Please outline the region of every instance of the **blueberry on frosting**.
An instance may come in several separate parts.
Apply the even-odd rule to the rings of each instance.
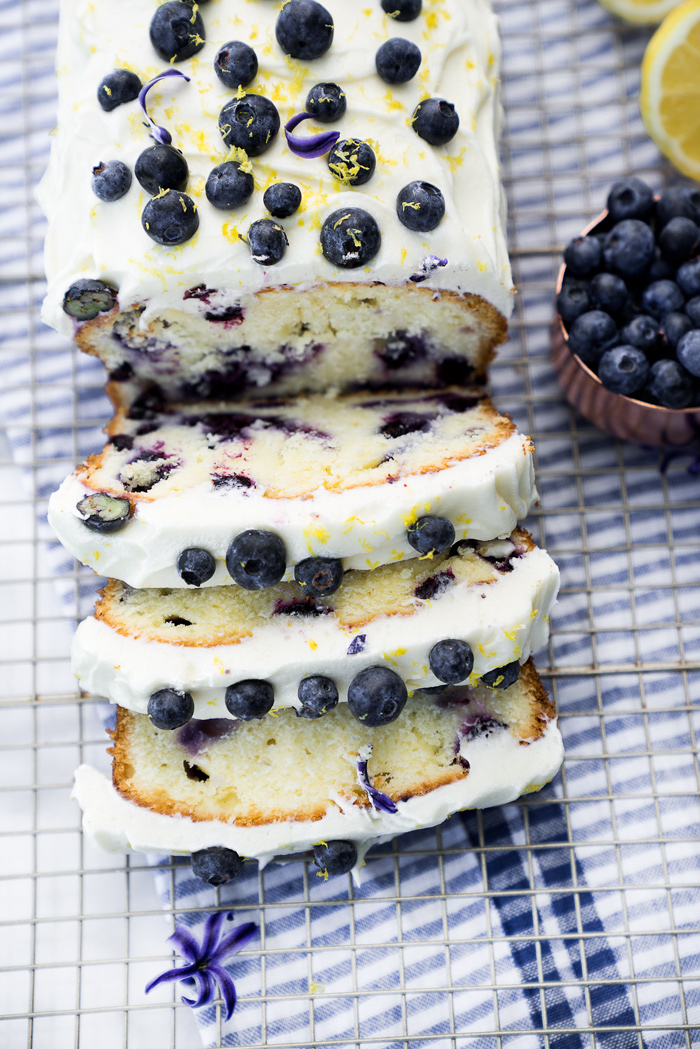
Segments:
[[[421,63],[422,57],[420,49],[412,42],[404,38],[394,37],[382,44],[376,52],[375,61],[377,72],[381,79],[390,84],[401,84],[410,81],[417,73]]]
[[[407,530],[407,540],[410,546],[421,555],[426,555],[432,552],[441,553],[449,549],[455,543],[455,528],[448,519],[432,515],[425,515],[414,522]]]
[[[168,62],[179,62],[191,57],[201,50],[205,42],[205,30],[203,20],[196,8],[178,0],[164,4],[157,9],[151,21],[149,34],[152,45],[162,59]]]
[[[326,596],[332,594],[340,587],[344,575],[342,561],[336,558],[322,557],[310,557],[296,564],[294,570],[295,580],[305,594],[313,596]]]
[[[271,219],[260,219],[250,225],[246,238],[253,261],[262,266],[274,265],[280,262],[286,251],[288,240],[283,228]]]
[[[191,720],[194,714],[194,702],[190,693],[172,688],[164,688],[155,692],[150,696],[147,709],[148,717],[156,728],[172,731],[184,725]]]
[[[82,278],[75,282],[69,287],[63,300],[62,307],[65,313],[77,320],[82,321],[92,320],[101,312],[107,312],[115,306],[115,295],[111,288],[99,280]]]
[[[216,208],[224,210],[230,210],[241,206],[249,200],[254,190],[254,182],[253,175],[249,172],[242,170],[240,163],[236,161],[227,161],[211,170],[205,185],[205,190],[208,201]]]
[[[186,584],[199,587],[211,578],[216,568],[216,563],[212,554],[205,549],[193,547],[182,551],[178,557],[176,565],[178,573]]]
[[[315,0],[291,0],[283,6],[278,17],[275,32],[278,43],[283,52],[293,58],[308,60],[317,59],[327,52],[332,43],[334,30],[333,18],[326,8]]]
[[[272,216],[280,219],[289,217],[297,211],[302,201],[302,194],[299,188],[292,183],[280,182],[269,186],[265,191],[263,197],[263,203]]]
[[[408,22],[416,19],[421,12],[422,8],[422,0],[381,0],[381,7],[389,16],[400,22]]]
[[[220,113],[218,123],[225,145],[239,147],[252,157],[261,155],[269,148],[280,127],[280,118],[276,107],[271,101],[263,96],[254,94],[245,94],[241,97],[232,99],[223,106]]]
[[[430,668],[439,681],[450,684],[458,684],[470,676],[473,666],[473,654],[469,645],[464,641],[457,639],[446,639],[435,644],[429,654]]]
[[[263,718],[272,708],[274,701],[274,693],[273,686],[267,681],[260,679],[248,679],[235,683],[227,688],[225,694],[225,704],[230,713],[235,717],[243,721],[258,720]]]
[[[142,152],[137,159],[134,170],[137,180],[144,189],[153,196],[165,189],[180,190],[186,189],[189,175],[188,163],[181,152],[171,145],[157,143]]]
[[[503,690],[512,686],[518,679],[520,672],[520,664],[518,659],[506,665],[483,674],[481,681],[488,686],[494,689]]]
[[[234,581],[247,590],[260,590],[274,585],[282,579],[286,568],[286,549],[281,539],[274,533],[257,529],[250,529],[238,534],[230,544],[226,556],[227,569]]]
[[[439,188],[427,182],[421,181],[413,181],[401,189],[397,197],[396,209],[399,219],[403,225],[414,231],[425,232],[432,230],[441,222],[445,212],[445,203],[443,195]]]
[[[296,709],[297,716],[309,719],[318,719],[337,706],[339,697],[337,688],[330,678],[320,675],[312,675],[301,679],[298,688],[298,697],[302,706]]]
[[[258,70],[258,62],[256,54],[252,47],[242,41],[230,41],[218,49],[214,62],[214,69],[220,81],[226,86],[234,90],[238,88],[247,86],[256,77]]]
[[[333,176],[346,185],[357,186],[362,185],[369,181],[373,174],[376,166],[376,157],[373,149],[368,143],[360,140],[350,138],[338,141],[328,156],[328,166]]]
[[[347,104],[345,92],[335,83],[318,83],[311,88],[307,95],[306,102],[306,111],[314,117],[318,122],[329,123],[339,120],[345,113]]]
[[[112,160],[105,163],[101,163],[92,169],[92,189],[96,196],[103,201],[110,202],[116,201],[125,195],[131,186],[132,178],[131,172],[127,165],[118,160]]]
[[[454,137],[459,127],[459,117],[456,112],[453,104],[442,98],[429,98],[419,103],[413,113],[411,124],[416,134],[433,146],[444,145]]]
[[[151,239],[164,246],[176,246],[189,240],[196,232],[199,226],[199,216],[196,206],[190,197],[183,193],[179,193],[172,190],[167,190],[148,201],[142,214],[142,226]]]
[[[128,522],[130,511],[130,505],[129,500],[111,495],[107,492],[96,492],[83,497],[77,504],[76,508],[86,527],[93,531],[103,534],[108,534],[116,531]]]
[[[356,864],[358,857],[356,844],[348,840],[332,840],[328,842],[322,842],[313,847],[313,862],[322,874],[331,876],[349,873]]]
[[[381,235],[377,224],[372,216],[364,210],[359,208],[338,209],[327,217],[322,226],[320,237],[323,255],[331,263],[342,268],[355,268],[366,265],[379,251],[381,244]]]
[[[142,86],[140,79],[135,73],[125,69],[118,69],[106,75],[99,84],[97,92],[97,98],[102,110],[110,112],[119,106],[137,98]]]
[[[405,683],[394,671],[385,666],[378,665],[366,668],[353,679],[348,689],[348,707],[355,718],[366,726],[375,727],[393,722],[401,714],[408,697]]]
[[[208,884],[219,887],[238,876],[243,868],[244,862],[238,853],[228,848],[221,846],[212,846],[192,853],[191,864],[193,875]]]

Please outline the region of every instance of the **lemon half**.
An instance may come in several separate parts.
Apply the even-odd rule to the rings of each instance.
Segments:
[[[613,14],[626,22],[641,25],[658,25],[672,9],[678,6],[680,0],[600,0],[601,5]]]

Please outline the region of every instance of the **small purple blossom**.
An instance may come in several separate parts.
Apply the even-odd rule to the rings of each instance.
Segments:
[[[418,283],[425,281],[430,275],[432,271],[440,267],[445,267],[448,263],[448,259],[432,255],[428,255],[422,260],[421,267],[421,272],[413,275],[409,278],[411,282]]]
[[[141,90],[138,96],[138,100],[145,115],[148,122],[147,126],[151,128],[151,137],[160,144],[165,145],[171,145],[172,141],[172,137],[166,129],[157,125],[148,114],[146,103],[146,97],[149,90],[158,82],[166,78],[175,76],[180,77],[189,82],[191,77],[175,69],[171,69],[161,73],[146,84]]]
[[[361,653],[365,649],[366,638],[366,634],[359,634],[354,637],[350,643],[347,650],[347,655],[353,655]]]
[[[218,911],[207,916],[201,946],[186,926],[178,925],[169,939],[187,962],[185,966],[168,970],[149,982],[145,989],[145,994],[163,983],[179,981],[199,983],[198,999],[180,998],[184,1003],[194,1008],[210,1004],[214,1000],[217,983],[226,1007],[226,1020],[230,1019],[235,1009],[237,999],[235,986],[232,977],[222,965],[227,957],[238,952],[250,942],[259,929],[252,921],[236,927],[226,936],[219,939],[224,920],[233,920],[233,913]]]
[[[371,785],[368,772],[368,762],[373,750],[373,744],[361,746],[358,753],[357,772],[358,783],[367,794],[371,804],[374,809],[394,815],[398,810],[394,801],[389,797]]]
[[[293,134],[294,129],[303,121],[307,119],[314,119],[313,114],[304,111],[291,117],[284,127],[287,143],[291,151],[300,158],[315,158],[320,157],[328,153],[340,138],[340,133],[336,131],[326,131],[307,137]]]

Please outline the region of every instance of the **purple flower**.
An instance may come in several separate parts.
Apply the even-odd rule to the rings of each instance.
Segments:
[[[172,143],[172,138],[167,129],[161,127],[156,124],[148,114],[146,103],[146,97],[149,90],[158,82],[166,78],[174,76],[180,77],[189,82],[190,77],[179,71],[174,69],[170,69],[158,75],[145,85],[141,90],[138,97],[139,102],[148,122],[147,126],[152,129],[151,136],[158,144],[169,145]]]
[[[235,927],[227,936],[219,939],[223,922],[233,920],[233,913],[218,911],[209,915],[206,920],[201,946],[186,927],[179,925],[169,938],[188,963],[182,967],[168,970],[149,982],[144,991],[148,993],[161,983],[193,980],[199,983],[199,992],[196,1001],[182,996],[181,1001],[195,1008],[210,1004],[214,1000],[217,983],[226,1007],[226,1020],[230,1019],[235,1009],[237,998],[233,979],[222,965],[227,957],[238,952],[251,941],[258,931],[258,926],[251,922]]]
[[[366,641],[366,634],[359,634],[353,638],[347,650],[347,655],[351,655],[358,654],[364,650]]]
[[[341,136],[338,131],[325,131],[305,138],[292,133],[297,126],[305,119],[313,119],[313,115],[307,112],[302,112],[290,118],[284,129],[287,142],[291,151],[297,156],[303,158],[316,158],[327,154],[333,147]]]
[[[358,752],[357,771],[358,783],[367,794],[373,808],[393,815],[398,811],[396,805],[392,799],[371,785],[368,772],[368,762],[373,750],[373,744],[368,744],[361,747]]]
[[[421,267],[422,272],[417,274],[412,275],[409,279],[415,283],[419,283],[425,281],[429,276],[432,271],[440,267],[445,267],[448,263],[448,259],[438,257],[433,255],[429,255],[422,260]]]

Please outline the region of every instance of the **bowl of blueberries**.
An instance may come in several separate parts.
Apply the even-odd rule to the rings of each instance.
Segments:
[[[552,360],[561,386],[569,402],[591,422],[619,438],[647,445],[685,445],[700,435],[700,188],[686,185],[669,186],[658,198],[642,180],[631,176],[615,183],[608,196],[606,210],[567,245],[557,284],[557,309],[552,338]]]

